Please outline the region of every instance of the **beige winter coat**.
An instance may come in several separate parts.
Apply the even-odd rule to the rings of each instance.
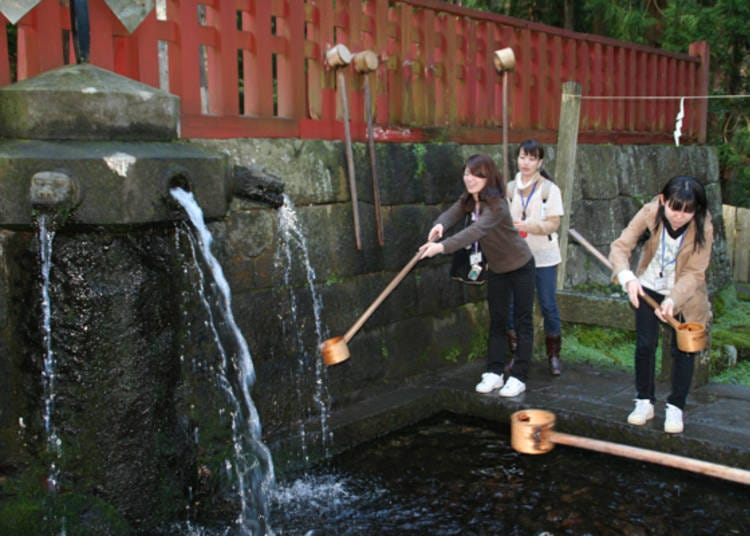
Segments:
[[[675,315],[681,313],[687,322],[708,323],[711,314],[705,275],[710,262],[713,237],[713,229],[710,213],[707,213],[704,224],[705,244],[695,252],[694,245],[696,233],[696,225],[694,219],[690,222],[676,261],[674,286],[671,291],[670,296],[675,305]],[[633,218],[618,238],[611,245],[609,259],[613,267],[613,280],[617,283],[617,276],[621,271],[630,269],[630,254],[636,246],[639,238],[646,230],[650,229],[650,236],[643,246],[640,259],[635,272],[638,277],[642,274],[655,254],[662,231],[662,224],[655,225],[659,203],[657,197],[643,207]]]

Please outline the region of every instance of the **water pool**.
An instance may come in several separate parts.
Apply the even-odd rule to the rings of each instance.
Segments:
[[[404,534],[447,535],[605,535],[746,534],[750,523],[750,487],[651,464],[558,445],[548,454],[533,456],[516,453],[511,449],[509,431],[492,424],[444,415],[387,436],[340,455],[330,462],[280,482],[272,503],[272,525],[277,535],[399,535]]]

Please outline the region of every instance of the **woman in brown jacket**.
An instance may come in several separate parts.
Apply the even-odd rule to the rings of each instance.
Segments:
[[[524,392],[533,350],[533,310],[535,265],[531,251],[514,226],[509,207],[505,199],[506,191],[505,181],[491,157],[485,154],[474,154],[467,159],[463,176],[464,191],[457,201],[438,217],[428,234],[428,242],[421,246],[422,258],[429,258],[441,254],[451,254],[462,248],[474,246],[474,255],[484,256],[488,262],[487,277],[487,295],[490,320],[486,370],[475,388],[477,392],[485,394],[499,389],[498,394],[503,397],[515,397]],[[511,294],[515,296],[514,321],[518,335],[517,354],[511,365],[508,378],[504,380],[503,375],[506,362],[505,334]],[[444,232],[463,220],[470,214],[472,223],[449,237],[444,237]]]
[[[664,321],[664,314],[676,316],[685,322],[707,323],[711,314],[705,278],[711,255],[713,231],[704,188],[696,178],[685,176],[678,176],[671,179],[656,198],[641,208],[611,247],[609,258],[613,267],[613,279],[621,283],[636,311],[635,379],[637,395],[634,409],[628,416],[628,423],[641,426],[654,417],[655,385],[655,355],[658,342],[659,320]],[[667,399],[664,429],[668,433],[681,433],[683,429],[683,412],[693,374],[695,354],[680,351],[673,336],[672,349],[672,390]],[[630,269],[630,254],[643,238],[646,237],[635,274]],[[648,294],[661,305],[654,311],[640,296]]]

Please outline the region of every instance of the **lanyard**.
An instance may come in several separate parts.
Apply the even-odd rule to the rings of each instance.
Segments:
[[[676,263],[677,256],[685,237],[687,233],[687,227],[683,232],[680,238],[679,244],[678,244],[674,258],[667,262],[665,262],[666,249],[666,227],[664,226],[662,227],[661,252],[661,270],[658,277],[664,277],[665,268],[674,263]]]
[[[472,214],[472,222],[476,222],[478,220],[479,214],[479,203],[477,202],[475,206],[475,210]],[[476,240],[473,244],[473,250],[475,254],[478,250],[479,248],[479,244]]]
[[[535,182],[531,191],[529,195],[524,202],[523,191],[519,188],[519,193],[521,201],[522,207],[522,220],[526,220],[526,209],[534,193],[537,186],[538,182]]]

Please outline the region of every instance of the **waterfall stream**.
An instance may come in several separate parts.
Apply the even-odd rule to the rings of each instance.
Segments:
[[[270,451],[262,441],[260,420],[250,392],[255,380],[255,371],[247,344],[234,319],[231,307],[231,292],[221,266],[211,251],[212,237],[205,223],[202,211],[191,193],[176,187],[170,193],[186,212],[197,234],[194,239],[211,276],[220,293],[219,297],[221,302],[218,306],[222,321],[229,327],[234,337],[236,352],[228,353],[220,339],[213,315],[202,288],[202,298],[209,311],[210,325],[220,351],[221,362],[218,368],[218,382],[232,407],[232,431],[234,459],[225,462],[235,473],[241,508],[237,522],[241,535],[272,534],[269,519],[268,493],[275,481],[274,470]]]
[[[276,260],[276,268],[283,276],[284,288],[290,289],[290,307],[289,322],[293,330],[298,353],[298,378],[305,378],[309,376],[308,368],[311,356],[305,350],[306,346],[300,329],[296,329],[299,325],[297,300],[291,278],[296,259],[302,261],[308,290],[312,300],[316,340],[315,349],[328,338],[327,331],[322,324],[322,300],[316,288],[316,275],[310,261],[308,244],[298,220],[296,210],[290,198],[285,193],[283,205],[279,208],[279,240],[280,244]],[[312,357],[314,371],[315,385],[313,397],[320,416],[320,429],[322,445],[326,450],[330,433],[327,425],[329,397],[327,390],[326,376],[322,361],[315,353]],[[301,446],[303,457],[308,462],[306,429],[303,418],[300,427]],[[302,397],[298,388],[298,399]]]
[[[47,220],[45,215],[41,215],[38,220],[39,228],[39,246],[42,284],[41,295],[43,345],[45,353],[42,377],[44,402],[43,422],[47,441],[47,449],[52,457],[47,480],[48,488],[51,493],[56,493],[59,481],[60,469],[57,462],[62,454],[62,443],[53,421],[53,414],[55,402],[55,384],[56,376],[55,357],[52,350],[51,311],[51,302],[49,291],[52,249],[55,232],[47,227]]]

